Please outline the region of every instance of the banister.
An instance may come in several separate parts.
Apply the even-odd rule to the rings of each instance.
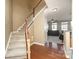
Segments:
[[[33,8],[33,18],[35,15],[35,8]]]

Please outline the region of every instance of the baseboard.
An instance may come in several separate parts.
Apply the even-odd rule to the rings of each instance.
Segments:
[[[25,21],[17,30],[17,32],[23,28],[25,24]]]
[[[31,42],[31,46],[35,44],[43,46],[45,45],[42,43],[37,42],[33,42],[32,44]]]
[[[9,39],[6,46],[5,55],[7,52],[7,50],[9,46],[11,36],[13,32],[11,32],[9,38]]]
[[[69,57],[66,52],[65,48],[64,47],[64,52],[67,59],[69,59]]]

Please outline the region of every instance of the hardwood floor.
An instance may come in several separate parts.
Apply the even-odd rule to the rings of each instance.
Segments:
[[[46,47],[38,45],[35,45],[35,44],[31,46],[31,59],[66,59],[66,56],[65,58],[64,53],[59,53],[58,50],[54,49],[50,49]]]

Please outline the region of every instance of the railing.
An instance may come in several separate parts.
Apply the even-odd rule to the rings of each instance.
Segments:
[[[30,25],[28,25],[28,19],[32,14],[34,18],[35,16],[35,10],[42,1],[43,0],[40,0],[37,4],[33,9],[33,12],[32,12],[26,17],[25,22],[26,22],[25,27],[25,36],[26,44],[26,48],[27,54],[26,52],[27,58],[27,59],[31,59],[30,52],[31,54],[30,47],[30,38],[29,31],[28,30],[30,26],[31,26],[33,22],[30,23]]]

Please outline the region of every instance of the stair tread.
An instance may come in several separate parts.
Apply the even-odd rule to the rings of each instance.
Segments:
[[[25,35],[12,35],[12,37],[15,37],[13,38],[18,37],[25,37]]]
[[[26,44],[22,42],[17,42],[13,43],[10,43],[9,48],[13,48],[22,47],[26,47]]]
[[[11,41],[14,40],[25,40],[25,37],[14,37],[16,38],[12,37],[11,36]]]
[[[25,41],[25,39],[12,39],[11,42],[21,42]]]
[[[15,32],[17,33],[12,33],[12,35],[24,35],[26,33],[24,32]]]
[[[15,35],[11,35],[14,36],[25,36],[25,34],[13,34]]]
[[[26,47],[25,49],[23,48],[19,48],[21,49],[16,49],[8,50],[6,56],[6,57],[10,57],[19,56],[26,55]]]
[[[5,59],[25,59],[26,57],[26,55],[22,56],[20,56],[14,57],[5,57]]]

